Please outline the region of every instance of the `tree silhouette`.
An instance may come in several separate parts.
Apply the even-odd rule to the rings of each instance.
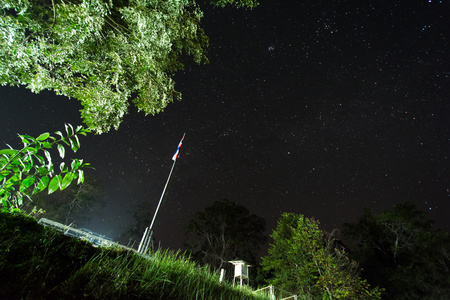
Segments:
[[[432,222],[423,212],[418,210],[412,202],[396,205],[393,210],[385,211],[379,215],[375,215],[368,211],[355,223],[344,224],[342,235],[345,243],[348,247],[352,257],[359,262],[363,268],[363,274],[370,282],[386,289],[386,299],[447,299],[450,292],[450,238],[448,233],[435,229]]]
[[[240,259],[252,264],[256,264],[257,254],[261,246],[267,239],[264,233],[266,224],[264,219],[255,215],[250,213],[246,208],[234,202],[225,199],[221,201],[215,201],[213,205],[206,208],[202,212],[198,212],[185,228],[187,235],[187,240],[186,247],[192,254],[192,258],[202,264],[207,264],[215,269],[219,269],[228,266],[228,261],[236,259]]]

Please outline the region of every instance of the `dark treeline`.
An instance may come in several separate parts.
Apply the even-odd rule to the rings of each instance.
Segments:
[[[357,222],[344,224],[342,229],[328,233],[321,229],[319,221],[292,213],[283,214],[271,236],[274,242],[269,246],[269,254],[262,258],[262,263],[255,266],[258,249],[266,242],[262,234],[265,229],[264,220],[250,213],[246,208],[224,199],[215,203],[196,215],[186,228],[188,242],[185,247],[192,253],[192,258],[201,264],[208,264],[214,269],[227,268],[227,261],[238,259],[246,260],[253,265],[250,283],[253,287],[275,284],[290,291],[315,299],[337,299],[375,299],[380,297],[384,299],[447,299],[450,292],[450,239],[449,234],[433,227],[433,221],[413,204],[409,202],[397,205],[391,210],[387,210],[379,214],[374,214],[367,209]]]

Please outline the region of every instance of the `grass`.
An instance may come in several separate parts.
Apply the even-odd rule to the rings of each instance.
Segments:
[[[36,220],[18,213],[0,213],[0,299],[7,299],[201,299],[269,299],[260,295],[254,295],[251,290],[232,287],[229,283],[219,283],[219,274],[210,272],[208,268],[198,266],[181,253],[161,250],[152,253],[148,256],[141,256],[131,251],[109,248],[94,248],[87,242],[67,237],[56,231],[37,224]]]

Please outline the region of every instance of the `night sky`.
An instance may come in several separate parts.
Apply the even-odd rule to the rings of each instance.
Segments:
[[[183,100],[169,105],[162,114],[146,117],[132,107],[118,131],[81,138],[81,150],[75,155],[91,163],[97,170],[88,172],[103,182],[106,207],[94,214],[89,224],[78,224],[127,243],[126,229],[133,223],[132,214],[143,203],[153,215],[172,164],[171,158],[182,136],[186,132],[182,149],[155,225],[155,236],[164,248],[180,249],[184,238],[183,228],[197,212],[224,198],[237,202],[267,221],[268,235],[274,228],[282,212],[294,212],[318,219],[327,231],[340,227],[342,223],[356,221],[366,207],[377,213],[408,200],[413,201],[434,220],[439,228],[450,231],[450,183],[448,167],[450,94],[450,1],[421,0],[409,1],[370,1],[352,0],[330,1],[263,1],[254,11],[204,7],[203,27],[210,38],[209,64],[200,66],[190,62],[175,77],[176,87],[183,95]],[[34,135],[64,129],[64,123],[81,124],[79,102],[47,92],[36,95],[23,88],[0,87],[0,143],[20,146],[16,133]]]

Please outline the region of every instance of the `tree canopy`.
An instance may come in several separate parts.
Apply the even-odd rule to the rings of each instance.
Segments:
[[[234,6],[239,8],[243,7],[252,9],[259,5],[259,1],[255,0],[211,0],[211,3],[215,6],[221,7],[230,6]]]
[[[349,259],[343,247],[339,245],[333,235],[328,234],[319,228],[319,222],[294,213],[284,213],[279,221],[277,227],[271,236],[275,242],[270,245],[267,257],[263,257],[263,265],[266,270],[272,271],[273,277],[269,283],[298,294],[312,297],[314,299],[378,299],[382,296],[378,288],[371,289],[367,282],[359,277],[359,269],[357,263]]]
[[[427,218],[424,212],[417,210],[414,204],[408,202],[394,206],[393,210],[388,210],[376,215],[367,210],[357,222],[344,224],[342,235],[348,247],[352,257],[359,262],[363,268],[363,274],[371,283],[381,286],[386,289],[386,296],[390,299],[444,299],[449,296],[450,278],[450,237],[448,233],[435,229],[431,220]]]
[[[228,261],[236,259],[241,259],[251,264],[256,264],[257,253],[261,246],[266,240],[264,233],[266,224],[263,218],[249,212],[248,209],[234,202],[225,199],[221,201],[215,201],[214,204],[206,208],[202,212],[198,212],[185,228],[188,235],[193,235],[193,238],[187,243],[187,247],[192,253],[193,258],[197,261],[203,264],[208,264],[214,268],[218,269],[228,265]]]
[[[52,90],[58,94],[78,99],[83,106],[81,114],[88,127],[99,133],[108,131],[112,126],[117,129],[123,117],[127,113],[130,99],[138,109],[146,114],[155,114],[164,110],[168,103],[181,98],[180,93],[175,90],[175,83],[172,78],[175,72],[183,67],[184,57],[189,56],[197,63],[207,63],[208,39],[200,25],[203,13],[193,0],[122,0],[118,1],[98,0],[26,0],[20,1],[0,0],[1,13],[0,18],[0,85],[23,85],[37,93],[45,89]],[[215,0],[211,2],[217,6],[233,5],[237,7],[256,7],[256,0]]]

